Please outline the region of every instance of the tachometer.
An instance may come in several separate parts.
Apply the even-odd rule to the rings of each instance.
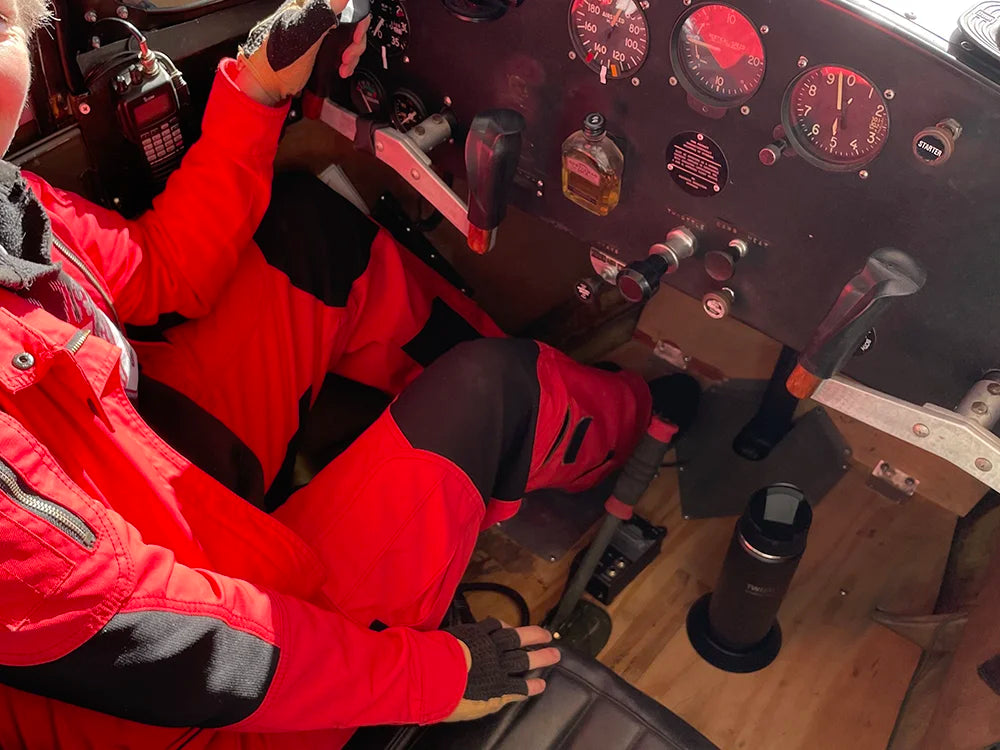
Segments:
[[[758,89],[765,74],[765,55],[762,41],[753,22],[737,9],[721,3],[711,3],[698,6],[685,13],[674,28],[671,43],[671,60],[678,79],[688,92],[706,103],[720,107],[730,107],[746,102]]]
[[[602,82],[631,76],[641,67],[647,55],[649,44],[649,35],[646,17],[636,0],[572,0],[569,12],[569,29],[579,58],[593,70],[599,73]]]
[[[886,103],[881,93],[868,78],[855,70],[845,67],[829,65],[808,69],[792,82],[785,94],[782,116],[785,132],[795,149],[808,161],[819,167],[833,171],[850,171],[866,164],[876,157],[888,139],[889,117]]]

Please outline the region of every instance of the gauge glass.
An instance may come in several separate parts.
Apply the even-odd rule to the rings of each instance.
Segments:
[[[712,3],[699,6],[683,15],[674,30],[671,48],[671,58],[679,80],[689,92],[699,99],[713,105],[726,107],[740,104],[748,100],[758,90],[765,73],[765,54],[763,44],[755,25],[742,13],[729,5]]]
[[[350,98],[356,112],[363,115],[381,116],[385,112],[386,102],[386,92],[378,78],[370,71],[363,69],[358,69],[351,78],[350,87]]]
[[[868,163],[875,158],[887,141],[889,129],[889,117],[886,103],[880,91],[862,74],[850,68],[830,65],[815,67],[801,74],[790,86],[785,96],[783,122],[786,132],[797,151],[813,164],[832,171],[848,171]]]
[[[393,93],[392,100],[392,108],[391,121],[395,128],[401,132],[405,132],[421,122],[427,117],[427,109],[422,100],[414,93],[406,89],[401,89]]]
[[[619,79],[633,75],[645,61],[649,46],[649,35],[646,17],[635,0],[572,0],[569,12],[569,23],[570,31],[578,57],[590,68],[599,73],[602,83],[609,79]]]
[[[387,65],[387,58],[402,55],[407,48],[410,34],[410,24],[405,8],[399,0],[373,0],[371,8],[371,19],[368,32],[368,46],[382,57],[383,65]]]

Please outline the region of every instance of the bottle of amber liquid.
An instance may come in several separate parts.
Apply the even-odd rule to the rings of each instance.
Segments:
[[[606,133],[604,117],[599,113],[592,113],[585,116],[583,129],[572,134],[562,145],[562,187],[564,195],[578,205],[599,216],[606,216],[619,202],[624,160],[622,152]]]

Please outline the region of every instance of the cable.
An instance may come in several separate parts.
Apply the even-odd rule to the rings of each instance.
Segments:
[[[495,583],[487,582],[475,582],[473,583],[463,583],[458,588],[458,593],[463,594],[470,592],[489,592],[501,594],[511,600],[515,605],[519,611],[520,621],[519,626],[529,625],[530,621],[530,610],[524,598],[514,589],[510,587]]]

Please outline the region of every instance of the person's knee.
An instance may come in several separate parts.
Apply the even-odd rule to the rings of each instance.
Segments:
[[[380,228],[352,204],[314,176],[305,172],[291,171],[276,174],[273,183],[271,201],[254,238],[268,263],[286,274],[293,285],[333,306],[344,307],[352,285],[366,270],[370,259],[371,245]]]
[[[540,395],[537,374],[538,344],[529,340],[484,338],[459,344],[437,359],[403,392],[389,409],[399,428],[414,447],[431,451],[446,457],[465,471],[485,498],[513,499],[519,497],[527,480]]]

